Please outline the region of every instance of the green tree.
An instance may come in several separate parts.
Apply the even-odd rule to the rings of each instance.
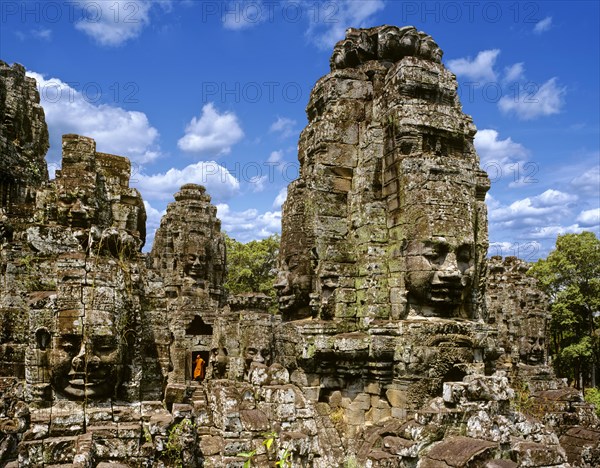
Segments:
[[[273,297],[273,309],[276,310],[276,292],[273,286],[276,276],[277,261],[280,242],[280,237],[277,233],[262,240],[254,240],[244,244],[226,235],[228,274],[225,286],[232,295],[247,292],[260,292]]]
[[[552,318],[550,326],[551,336],[550,352],[554,357],[555,370],[559,376],[575,380],[577,387],[590,383],[592,387],[596,387],[596,368],[600,360],[600,320],[598,316],[600,312],[600,241],[593,232],[583,232],[579,234],[565,234],[557,238],[556,247],[546,259],[541,259],[533,265],[528,273],[538,279],[541,287],[550,298]]]

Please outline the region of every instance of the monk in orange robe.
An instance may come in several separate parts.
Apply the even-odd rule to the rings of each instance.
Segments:
[[[205,362],[201,357],[199,354],[196,358],[195,362],[195,366],[193,374],[193,378],[196,380],[200,380],[204,379],[205,373]]]

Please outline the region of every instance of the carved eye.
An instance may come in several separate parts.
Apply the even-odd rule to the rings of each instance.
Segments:
[[[61,348],[66,351],[68,352],[72,351],[75,347],[72,343],[68,342],[64,342],[62,343],[61,344]]]
[[[467,263],[471,260],[471,254],[472,256],[471,248],[468,246],[461,246],[461,247],[457,249],[456,254],[457,261]]]
[[[116,348],[115,346],[107,344],[103,344],[105,345],[102,345],[97,348],[99,352],[108,353],[113,352]]]
[[[443,263],[444,258],[448,251],[448,246],[443,244],[432,244],[434,245],[425,246],[424,249],[423,256],[433,263]]]
[[[62,336],[57,346],[64,351],[71,354],[79,350],[80,346],[80,336]]]
[[[247,354],[253,356],[255,356],[258,352],[259,351],[255,348],[248,348],[247,350]]]
[[[111,338],[99,338],[94,340],[93,347],[94,351],[107,354],[112,352],[117,349],[117,343]]]

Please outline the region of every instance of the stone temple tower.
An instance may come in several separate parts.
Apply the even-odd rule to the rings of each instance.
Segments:
[[[471,118],[461,111],[455,76],[441,64],[442,52],[430,36],[411,27],[384,26],[368,29],[348,29],[346,39],[337,43],[330,61],[331,72],[316,82],[307,107],[308,124],[299,137],[300,176],[289,187],[282,218],[281,271],[277,284],[280,310],[296,336],[279,347],[286,363],[300,366],[325,395],[340,389],[366,387],[399,408],[417,407],[428,397],[441,393],[443,381],[460,380],[464,374],[490,366],[496,351],[488,342],[495,332],[486,322],[484,294],[487,233],[485,194],[490,184],[472,144],[476,130]],[[334,371],[339,380],[328,378]]]
[[[487,175],[479,169],[479,159],[472,144],[476,130],[470,117],[463,113],[457,94],[457,80],[441,63],[442,52],[431,37],[410,27],[383,26],[366,30],[349,29],[346,39],[336,44],[331,61],[331,72],[316,83],[307,108],[309,123],[301,134],[299,143],[300,177],[290,185],[284,207],[281,251],[280,308],[285,318],[291,320],[311,317],[336,321],[363,328],[374,320],[399,319],[412,316],[476,319],[484,316],[482,299],[487,245],[487,224],[484,198],[489,186]]]
[[[225,245],[220,222],[216,217],[216,207],[210,203],[210,197],[203,186],[194,184],[185,184],[175,195],[175,201],[168,206],[167,211],[156,234],[149,260],[153,271],[161,278],[164,289],[167,313],[167,320],[172,339],[170,350],[172,370],[169,374],[169,383],[182,383],[191,380],[192,362],[198,354],[208,363],[214,321],[218,311],[224,304]]]

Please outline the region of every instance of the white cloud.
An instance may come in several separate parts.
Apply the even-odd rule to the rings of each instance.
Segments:
[[[150,123],[143,112],[129,111],[122,108],[105,104],[95,104],[96,94],[87,95],[73,88],[66,83],[56,78],[45,79],[42,74],[27,71],[27,75],[36,79],[49,130],[51,147],[49,160],[60,160],[61,139],[63,134],[72,133],[88,136],[96,140],[98,151],[117,154],[130,158],[133,162],[142,164],[156,159],[161,153],[158,145],[159,133]],[[98,90],[94,86],[94,93]]]
[[[572,187],[580,192],[591,195],[595,195],[597,197],[600,193],[600,165],[593,167],[574,178],[569,182]]]
[[[151,175],[146,175],[142,173],[137,175],[137,181],[133,183],[141,192],[144,199],[149,200],[172,200],[173,194],[177,192],[181,186],[187,183],[193,183],[205,186],[209,194],[219,200],[226,200],[239,192],[240,186],[239,181],[224,167],[213,161],[201,161],[181,169],[172,168],[165,172]]]
[[[21,31],[15,31],[15,35],[17,36],[19,40],[24,41],[30,37],[36,39],[48,41],[52,40],[52,30],[45,28],[38,28],[29,30],[29,34],[25,33]]]
[[[536,181],[533,176],[535,167],[529,167],[535,163],[530,162],[526,162],[530,152],[522,145],[513,141],[510,137],[503,140],[499,139],[499,135],[497,131],[492,129],[483,129],[478,131],[475,136],[474,143],[477,151],[481,159],[481,166],[488,174],[492,183],[504,178],[506,179],[510,178],[514,179],[508,185],[512,188],[522,186]]]
[[[500,256],[504,257],[509,256],[516,256],[528,261],[533,261],[543,246],[537,241],[533,241],[529,240],[524,242],[494,242],[490,243],[488,251],[488,256]]]
[[[252,191],[256,193],[264,191],[266,182],[268,181],[268,175],[260,176],[257,175],[250,178],[249,183],[252,184]]]
[[[270,7],[274,3],[269,1],[269,6],[265,5],[262,0],[234,0],[221,3],[222,9],[222,19],[223,25],[226,29],[235,30],[240,30],[250,28],[259,24],[267,20],[270,16]]]
[[[281,208],[281,207],[286,200],[287,198],[287,187],[283,187],[279,192],[274,201],[272,207],[278,209],[276,208]]]
[[[515,142],[509,137],[503,140],[498,139],[499,135],[497,131],[492,129],[482,129],[477,131],[474,139],[474,143],[477,151],[481,158],[482,164],[486,163],[495,162],[502,164],[512,161],[525,159],[528,155],[528,151],[520,144]]]
[[[160,225],[161,218],[166,214],[166,210],[160,211],[150,205],[152,204],[145,200],[144,203],[145,208],[147,217],[147,230],[156,230]]]
[[[585,229],[582,224],[575,221],[579,197],[576,195],[553,189],[549,189],[540,194],[515,201],[507,205],[499,202],[489,197],[488,208],[489,212],[490,244],[489,255],[515,255],[528,261],[533,261],[548,254],[554,244],[558,234],[580,232]]]
[[[194,117],[186,127],[185,134],[178,142],[178,146],[181,150],[201,155],[208,154],[215,156],[227,154],[231,151],[231,147],[242,139],[244,134],[239,124],[237,116],[232,112],[225,112],[220,114],[215,108],[213,103],[209,103],[203,106],[201,118]]]
[[[232,211],[228,204],[217,204],[217,215],[222,222],[223,230],[227,232],[230,236],[241,242],[246,242],[256,239],[264,238],[281,231],[281,211],[268,211],[264,213],[260,213],[255,209],[250,209],[240,212]]]
[[[84,18],[76,22],[75,28],[83,32],[91,37],[102,46],[119,46],[131,39],[137,38],[145,27],[150,23],[150,11],[154,2],[147,0],[112,0],[110,1],[96,1],[83,3]],[[163,6],[171,2],[157,2]]]
[[[338,2],[316,3],[309,1],[304,2],[305,10],[303,15],[309,19],[309,25],[306,35],[312,43],[322,50],[330,50],[336,42],[344,38],[346,29],[350,27],[358,28],[372,26],[375,20],[375,14],[384,9],[385,3],[381,0],[338,0]]]
[[[271,125],[269,131],[273,133],[279,133],[282,138],[286,138],[294,135],[299,132],[295,129],[296,120],[284,117],[278,117],[276,121]]]
[[[272,163],[278,163],[282,161],[283,159],[283,151],[279,150],[277,151],[272,151],[270,155],[267,161],[267,162]]]
[[[488,50],[480,51],[475,59],[471,59],[470,57],[451,60],[448,61],[448,68],[456,75],[475,80],[483,79],[490,80],[496,80],[496,73],[493,68],[495,64],[496,59],[500,52],[499,48]]]
[[[534,33],[539,34],[549,30],[551,28],[552,24],[552,17],[547,17],[536,23],[536,24],[533,30]]]
[[[505,67],[504,72],[504,76],[503,80],[508,83],[518,81],[524,78],[524,64],[521,62],[512,65],[508,67]]]
[[[501,111],[505,113],[515,113],[517,117],[523,120],[531,120],[543,116],[559,113],[564,103],[564,96],[566,92],[566,88],[557,85],[557,78],[553,77],[538,87],[531,88],[529,83],[517,96],[504,96],[498,101],[498,105]]]
[[[150,205],[152,204],[145,200],[144,203],[145,208],[147,217],[146,226],[146,241],[144,249],[145,251],[149,251],[151,249],[154,239],[156,231],[160,225],[161,218],[166,214],[166,210],[160,211]]]
[[[583,211],[578,215],[576,220],[584,226],[595,226],[600,225],[600,208],[595,208]]]
[[[577,224],[574,224],[569,226],[553,225],[536,228],[532,231],[531,231],[530,235],[532,238],[549,239],[556,239],[557,236],[569,233],[580,233],[585,229]]]
[[[577,200],[577,195],[570,194],[556,190],[549,189],[537,196],[532,198],[534,201],[534,206],[543,207],[551,207],[557,205],[561,205],[573,202]]]
[[[31,33],[33,37],[44,40],[50,40],[52,37],[52,30],[44,28],[39,28],[41,29],[32,30]]]
[[[539,226],[548,225],[562,221],[571,214],[572,204],[579,198],[575,195],[552,189],[549,189],[539,195],[525,198],[514,202],[507,206],[498,206],[490,209],[490,220],[496,223],[500,223],[506,227]]]

